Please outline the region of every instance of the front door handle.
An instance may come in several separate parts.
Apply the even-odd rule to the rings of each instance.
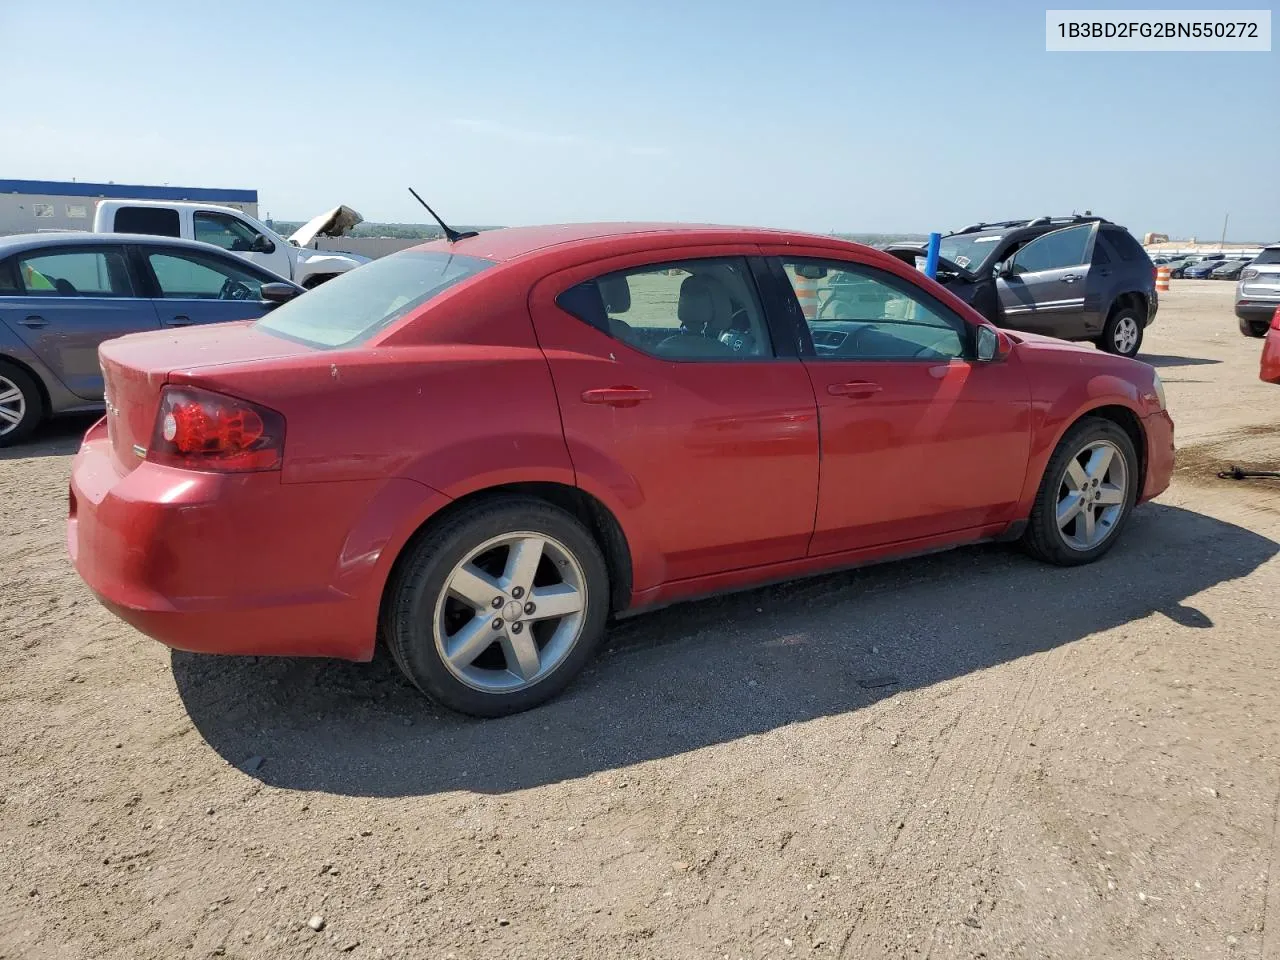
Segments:
[[[166,324],[168,326],[178,327],[192,325],[192,321],[188,316],[180,315],[171,318]]]
[[[19,321],[20,324],[29,328],[39,328],[47,325],[48,321],[42,317],[37,315],[31,315]]]
[[[642,401],[651,399],[652,395],[650,391],[645,389],[627,386],[590,389],[582,392],[582,399],[585,403],[607,405],[618,407],[631,407]]]
[[[1065,283],[1073,283],[1081,279],[1081,275],[1069,274],[1065,275],[1061,278]]]
[[[879,384],[867,381],[853,381],[844,383],[829,384],[827,388],[828,393],[834,396],[841,396],[853,398],[865,398],[881,392],[882,388]]]

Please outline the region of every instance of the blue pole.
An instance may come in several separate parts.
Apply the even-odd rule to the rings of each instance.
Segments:
[[[925,274],[931,279],[936,279],[939,256],[941,234],[933,231],[929,236],[925,268]]]

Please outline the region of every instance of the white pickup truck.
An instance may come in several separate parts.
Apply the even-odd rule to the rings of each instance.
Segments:
[[[286,240],[261,222],[234,208],[195,203],[133,200],[103,200],[98,202],[93,229],[96,233],[128,233],[178,237],[209,243],[250,260],[309,289],[370,260],[355,254],[319,251],[307,247],[319,234],[339,235],[362,221],[359,214],[343,205],[315,218]]]

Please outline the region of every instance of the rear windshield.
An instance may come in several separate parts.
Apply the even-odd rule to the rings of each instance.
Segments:
[[[494,265],[490,260],[438,252],[404,251],[366,264],[326,282],[277,308],[256,324],[263,330],[318,347],[339,347],[361,342],[452,286]]]
[[[1254,264],[1263,265],[1280,263],[1280,247],[1273,247],[1271,248],[1266,248],[1251,262]]]

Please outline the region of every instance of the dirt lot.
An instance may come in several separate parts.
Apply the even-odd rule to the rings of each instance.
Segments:
[[[0,606],[0,958],[342,957],[504,958],[1023,957],[1280,957],[1280,894],[1268,881],[1279,868],[1280,634],[1280,483],[1215,480],[1225,462],[1280,462],[1280,389],[1256,381],[1259,343],[1237,334],[1227,283],[1176,281],[1143,350],[1165,377],[1182,450],[1175,486],[1136,516],[1121,545],[1099,565],[1067,572],[1039,565],[1004,547],[976,548],[673,609],[620,624],[601,660],[558,703],[506,721],[476,722],[432,710],[385,664],[202,658],[170,653],[106,614],[80,585],[65,556],[63,519],[69,458],[83,423],[61,427],[0,459],[4,586]]]

